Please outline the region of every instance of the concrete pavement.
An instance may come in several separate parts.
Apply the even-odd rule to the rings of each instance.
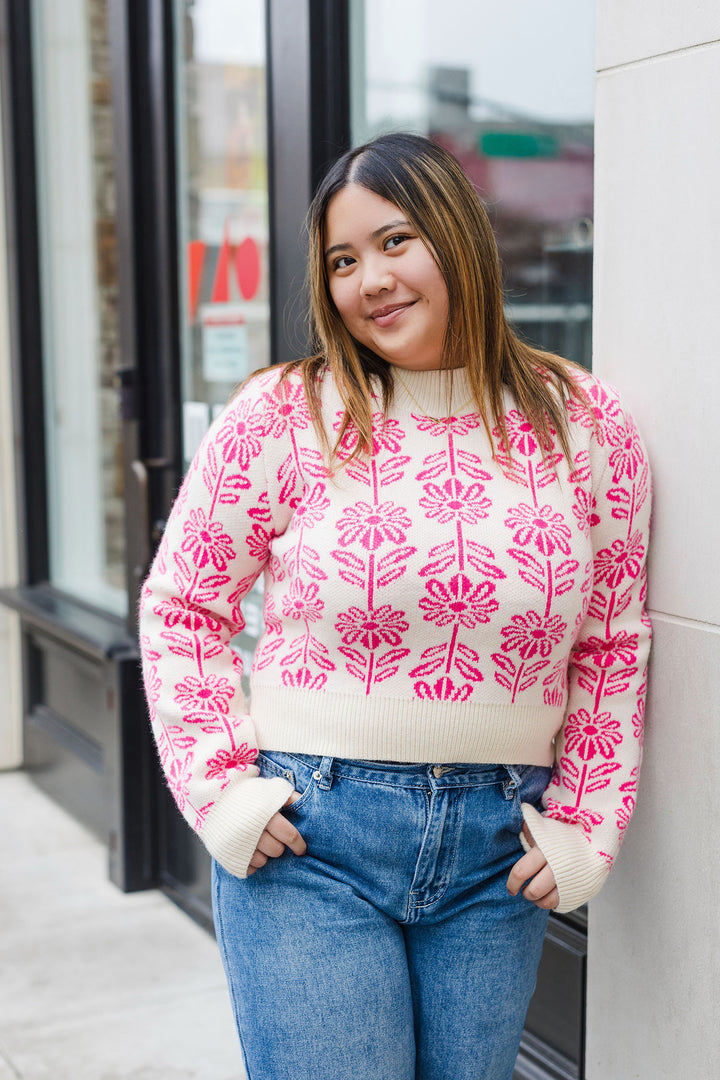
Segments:
[[[24,772],[0,772],[0,1080],[243,1080],[244,1072],[216,943],[158,891],[124,895],[106,880],[106,850],[95,838],[36,787]]]

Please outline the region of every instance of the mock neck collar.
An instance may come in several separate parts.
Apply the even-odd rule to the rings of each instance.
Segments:
[[[411,412],[420,412],[434,418],[443,418],[461,412],[472,411],[473,396],[467,368],[423,370],[411,370],[393,366],[392,371],[394,382],[394,402],[398,408],[409,408]]]

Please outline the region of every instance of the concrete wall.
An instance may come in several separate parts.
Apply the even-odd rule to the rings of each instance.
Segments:
[[[17,583],[17,545],[14,474],[14,454],[10,368],[10,353],[7,300],[7,272],[4,194],[4,179],[2,169],[2,154],[0,154],[0,585],[13,585]],[[20,638],[18,617],[0,606],[0,692],[2,699],[0,710],[0,769],[17,767],[21,762],[22,752],[22,724]]]
[[[649,601],[655,631],[643,772],[637,811],[611,880],[590,908],[587,1080],[709,1080],[720,1075],[720,861],[714,811],[720,788],[720,566],[717,552],[720,527],[720,362],[720,9],[716,0],[679,4],[671,0],[598,0],[596,159],[595,371],[623,389],[649,449],[655,478],[654,528]]]

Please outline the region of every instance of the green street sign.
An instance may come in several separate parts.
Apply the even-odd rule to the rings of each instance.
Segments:
[[[553,135],[513,131],[487,131],[480,134],[478,141],[478,149],[484,156],[491,157],[519,158],[557,157],[559,152],[558,140]]]

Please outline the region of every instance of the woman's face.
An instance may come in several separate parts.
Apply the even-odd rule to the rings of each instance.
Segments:
[[[330,293],[344,324],[352,336],[389,363],[404,369],[428,370],[441,367],[442,350],[448,315],[448,294],[442,275],[433,255],[397,206],[358,184],[348,184],[329,201],[325,226],[325,260]]]

